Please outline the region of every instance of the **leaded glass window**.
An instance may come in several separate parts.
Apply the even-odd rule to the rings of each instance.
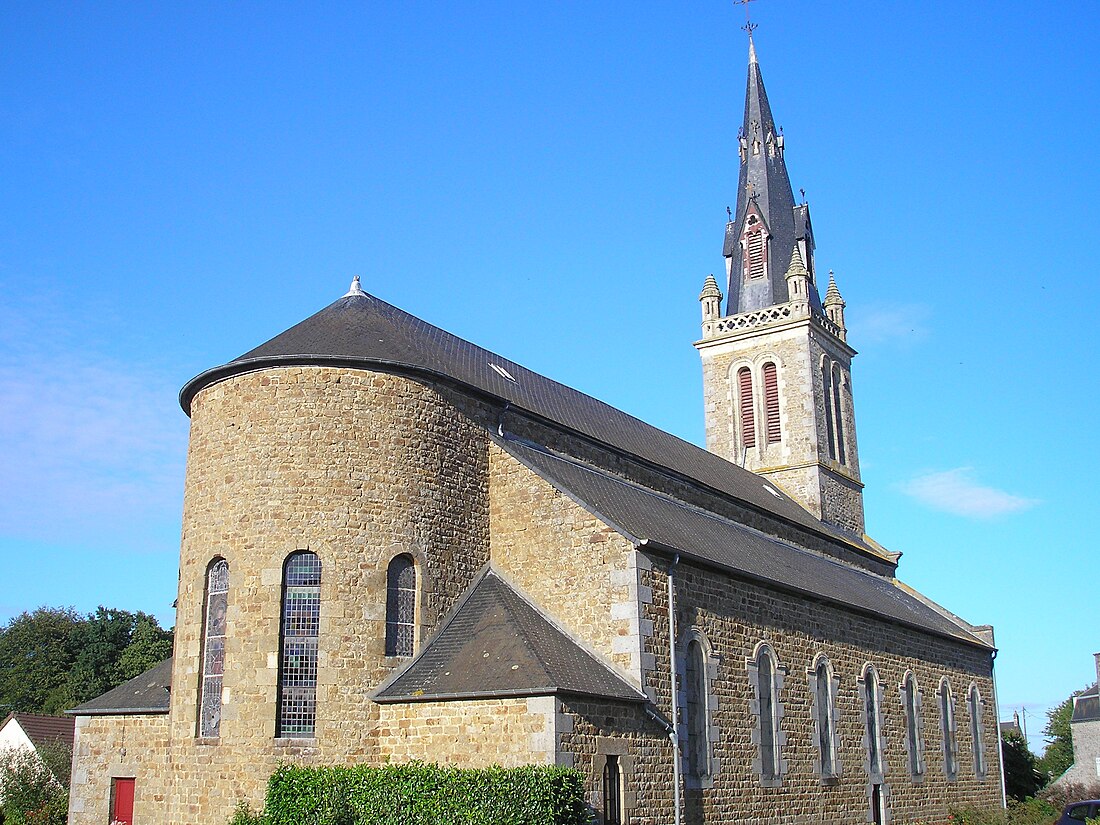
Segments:
[[[619,763],[619,756],[609,754],[606,758],[603,774],[604,808],[604,825],[623,825],[622,782],[621,767]]]
[[[955,732],[954,704],[949,683],[946,678],[941,681],[939,694],[942,738],[943,738],[944,770],[947,778],[953,780],[957,775],[957,748]]]
[[[214,738],[220,736],[220,725],[226,637],[226,617],[229,582],[229,567],[225,559],[216,559],[207,568],[202,650],[202,673],[199,724],[199,737]]]
[[[778,779],[780,771],[780,761],[777,710],[777,695],[775,662],[769,648],[763,646],[757,655],[757,669],[759,712],[759,739],[761,770],[762,778],[769,780]]]
[[[291,555],[285,564],[284,573],[281,634],[282,640],[279,683],[280,695],[276,735],[283,737],[312,737],[315,731],[320,605],[321,562],[315,553],[304,551]]]
[[[708,699],[709,689],[707,677],[707,655],[699,639],[692,639],[687,646],[687,665],[685,673],[688,732],[688,768],[691,775],[700,778],[708,777],[711,771],[710,760],[710,746],[708,724]]]
[[[908,757],[910,773],[913,778],[920,778],[924,772],[923,747],[920,712],[920,697],[915,677],[912,673],[907,673],[902,688],[902,698],[906,721]]]
[[[817,663],[814,673],[814,714],[816,725],[817,744],[820,756],[821,775],[823,779],[832,779],[838,776],[836,756],[835,704],[832,674],[830,664],[826,658],[821,657]]]
[[[387,572],[387,595],[385,652],[387,656],[413,656],[415,643],[416,571],[414,560],[407,553],[395,557],[390,563]]]
[[[867,744],[868,764],[868,772],[872,778],[881,781],[883,770],[879,696],[879,682],[877,673],[873,667],[869,667],[864,671],[863,683],[865,719],[865,728]]]
[[[975,776],[980,779],[985,778],[986,770],[985,757],[981,719],[983,703],[977,685],[971,685],[968,701],[969,707],[973,756]]]

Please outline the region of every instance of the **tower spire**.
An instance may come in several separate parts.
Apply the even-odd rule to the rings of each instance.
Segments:
[[[805,207],[797,207],[785,163],[785,140],[781,130],[776,126],[762,76],[753,36],[754,24],[747,22],[744,28],[749,33],[749,53],[744,115],[737,142],[739,164],[737,208],[726,228],[724,254],[727,260],[727,315],[734,315],[786,302],[789,298],[785,276],[792,246],[801,241],[803,261],[810,273],[809,299],[814,309],[820,309],[820,299],[814,285],[811,242],[808,236],[808,220]]]

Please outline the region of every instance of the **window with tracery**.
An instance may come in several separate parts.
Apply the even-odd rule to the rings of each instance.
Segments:
[[[202,647],[202,677],[198,733],[199,737],[214,738],[220,736],[220,725],[225,657],[227,603],[229,584],[229,566],[225,559],[216,559],[208,566],[206,578]]]
[[[397,656],[408,657],[414,655],[415,641],[415,622],[417,587],[415,563],[411,556],[402,553],[391,560],[387,572],[387,591],[385,652],[387,656]]]
[[[320,610],[321,562],[316,553],[300,551],[289,556],[284,566],[281,632],[281,647],[279,665],[279,702],[276,735],[280,737],[309,738],[315,734]]]

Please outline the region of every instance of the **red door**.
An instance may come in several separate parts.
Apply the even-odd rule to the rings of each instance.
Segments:
[[[135,778],[115,778],[112,782],[111,825],[133,825],[133,814],[135,790]]]

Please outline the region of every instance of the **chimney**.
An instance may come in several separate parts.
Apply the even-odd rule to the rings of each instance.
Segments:
[[[1100,686],[1100,652],[1094,654],[1095,665],[1096,669],[1097,681],[1098,686]]]

